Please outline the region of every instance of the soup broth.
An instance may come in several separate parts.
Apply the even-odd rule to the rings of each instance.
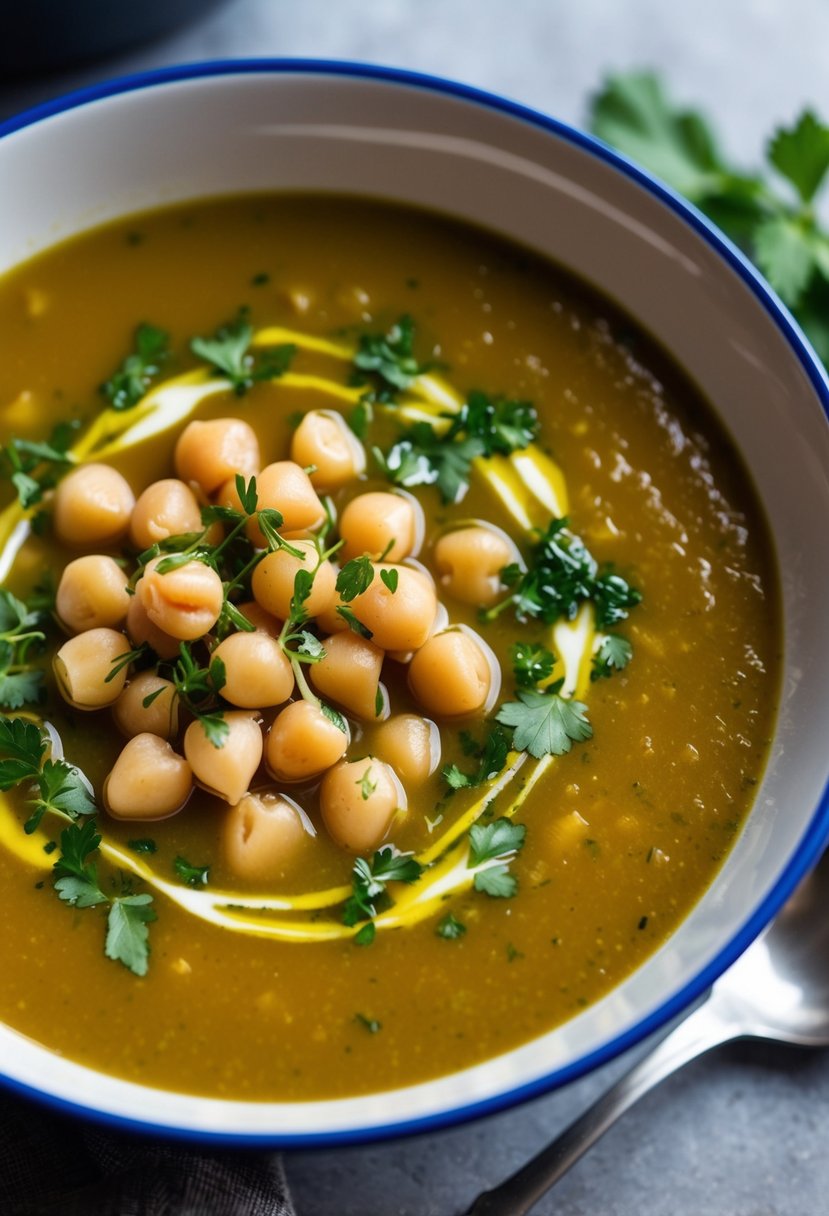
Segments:
[[[387,645],[375,708],[359,714],[330,698],[349,726],[348,762],[379,756],[354,773],[368,804],[389,747],[383,726],[389,711],[437,722],[441,756],[429,774],[402,780],[408,805],[367,848],[345,848],[321,818],[319,778],[283,783],[259,765],[248,786],[289,795],[305,817],[301,847],[262,877],[236,868],[225,840],[229,801],[197,788],[180,813],[151,822],[110,816],[102,787],[125,743],[108,709],[78,710],[60,697],[50,660],[68,638],[53,622],[26,660],[45,670],[45,697],[5,713],[47,723],[94,790],[103,851],[89,851],[102,901],[86,908],[54,893],[64,820],[48,812],[27,837],[32,791],[24,783],[6,793],[0,862],[0,929],[6,942],[0,1019],[53,1050],[119,1077],[191,1093],[248,1100],[345,1096],[413,1083],[474,1064],[544,1033],[598,999],[662,945],[710,884],[750,808],[772,730],[780,667],[779,605],[769,535],[745,468],[708,406],[662,351],[607,301],[527,251],[445,218],[366,201],[326,197],[259,196],[184,205],[118,222],[55,247],[0,280],[0,422],[4,440],[44,441],[57,424],[74,424],[61,441],[81,444],[120,390],[138,403],[106,416],[124,428],[171,379],[185,377],[167,427],[150,410],[145,438],[100,433],[96,459],[119,471],[136,496],[156,480],[176,477],[176,442],[194,420],[241,418],[255,431],[264,464],[289,460],[298,427],[310,410],[343,416],[365,453],[365,470],[327,492],[327,546],[336,545],[346,506],[364,493],[401,494],[423,520],[421,545],[386,571],[424,570],[447,614],[431,631],[469,639],[488,663],[486,705],[446,714],[453,689],[439,654],[421,696],[408,656]],[[46,603],[68,562],[89,551],[116,558],[137,589],[136,544],[66,547],[55,533],[53,488],[69,466],[45,462],[34,470],[45,491],[26,513],[32,530],[7,559],[4,586],[22,600]],[[438,540],[473,525],[501,538],[511,561],[496,561],[488,591],[475,603],[436,557]],[[544,537],[576,563],[592,591],[565,590],[557,622],[532,615],[544,580],[529,582]],[[106,932],[112,900],[154,899],[125,905],[139,956],[147,929],[150,955],[131,969]],[[235,387],[205,346],[188,345],[226,322],[243,344]],[[113,385],[140,324],[168,334],[163,359],[150,354]],[[327,626],[304,622],[311,637],[369,638],[348,623],[362,601],[341,595]],[[310,705],[321,692],[310,653],[303,658],[292,698]],[[477,400],[491,427],[476,444],[467,411]],[[374,896],[355,874],[355,855],[382,877]],[[152,658],[145,649],[123,674],[132,681]],[[248,571],[229,599],[251,600]],[[175,751],[192,717],[184,701]],[[280,710],[269,706],[259,716],[266,731]],[[546,752],[533,726],[560,745]],[[210,703],[229,713],[218,686]]]

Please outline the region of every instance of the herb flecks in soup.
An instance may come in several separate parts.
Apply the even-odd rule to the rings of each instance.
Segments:
[[[473,1062],[543,1031],[606,991],[662,941],[713,877],[761,773],[776,689],[777,605],[764,528],[739,462],[685,384],[644,341],[541,262],[443,220],[355,203],[258,199],[146,216],[140,246],[121,244],[122,228],[103,229],[41,258],[0,284],[0,319],[21,352],[14,371],[0,370],[0,398],[9,401],[2,458],[13,498],[2,516],[0,746],[3,924],[37,925],[12,964],[4,1018],[60,1050],[127,1076],[200,1092],[270,1098],[373,1089],[366,1063],[397,1085]],[[75,1014],[55,1029],[34,1010],[44,940],[62,943],[50,975]],[[81,350],[67,346],[59,320],[80,295],[99,319]],[[72,992],[76,976],[120,1009],[106,1029]],[[118,278],[130,277],[135,297],[106,309]],[[165,1029],[151,1045],[142,1021],[162,1011]],[[376,248],[357,256],[370,218]],[[405,250],[418,235],[418,277]],[[204,267],[222,232],[222,258]],[[26,315],[33,289],[45,307]]]

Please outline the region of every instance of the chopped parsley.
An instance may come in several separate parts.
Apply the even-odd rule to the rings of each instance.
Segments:
[[[604,637],[599,648],[593,658],[591,673],[591,682],[600,679],[610,677],[614,671],[619,671],[626,667],[631,660],[633,653],[632,645],[627,639],[617,634],[609,634]]]
[[[547,755],[561,755],[569,752],[574,742],[582,742],[592,737],[592,728],[586,717],[587,706],[581,702],[563,697],[560,692],[563,683],[560,679],[543,691],[521,688],[517,690],[518,701],[504,703],[496,716],[497,721],[513,730],[512,745],[516,750],[528,752],[537,759]]]
[[[374,387],[370,396],[376,401],[393,401],[397,392],[409,388],[415,378],[424,370],[413,355],[413,346],[415,329],[412,317],[405,315],[399,318],[385,334],[364,334],[360,336],[358,349],[353,361],[356,372],[356,383],[364,383],[368,372]]]
[[[556,662],[554,655],[543,645],[519,642],[510,647],[510,656],[517,686],[532,688],[545,681],[551,676]]]
[[[40,611],[30,608],[6,589],[0,589],[0,707],[13,710],[40,699],[43,689],[43,673],[30,665],[29,658],[32,650],[40,647],[45,638],[43,630],[44,616]]]
[[[115,411],[131,410],[144,396],[169,356],[169,334],[163,329],[144,323],[135,330],[133,351],[125,358],[117,371],[101,387],[100,391]]]
[[[449,912],[441,918],[436,927],[435,931],[438,936],[446,940],[456,940],[464,936],[467,930],[466,925]]]
[[[516,894],[519,881],[509,872],[509,865],[525,842],[526,829],[523,825],[515,824],[508,818],[503,817],[486,824],[474,824],[469,831],[469,854],[468,867],[476,869],[474,884],[475,890],[496,898],[510,898]],[[493,861],[498,864],[487,864]]]
[[[497,776],[505,766],[509,749],[509,736],[499,725],[495,725],[489,731],[486,738],[480,747],[470,739],[474,751],[466,753],[476,756],[479,762],[476,769],[471,773],[462,771],[456,764],[446,765],[442,771],[442,775],[449,786],[454,790],[477,787]]]
[[[74,462],[69,450],[74,428],[71,424],[61,424],[55,428],[48,441],[40,442],[12,437],[7,444],[0,448],[0,475],[9,480],[14,488],[22,508],[27,509],[41,502],[46,492],[54,487],[59,479]]]
[[[410,884],[419,880],[424,868],[417,862],[412,853],[402,853],[392,845],[387,845],[375,853],[371,861],[359,857],[355,860],[352,873],[352,894],[343,907],[343,923],[351,927],[365,920],[371,923],[381,909],[390,905],[386,889],[388,882],[398,881]],[[355,939],[360,944],[369,944],[374,936],[374,925],[370,924],[360,931]]]
[[[191,340],[190,347],[193,353],[225,376],[230,382],[232,389],[237,396],[244,396],[256,383],[279,378],[286,372],[296,352],[294,345],[286,344],[265,350],[255,359],[249,348],[253,338],[253,330],[244,311],[235,320],[220,327],[212,338],[196,337]]]
[[[183,856],[177,855],[174,860],[173,867],[176,874],[186,885],[197,888],[208,884],[210,865],[195,865],[186,860]]]

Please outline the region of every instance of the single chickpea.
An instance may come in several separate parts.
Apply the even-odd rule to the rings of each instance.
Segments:
[[[198,531],[202,528],[200,507],[190,487],[182,481],[171,478],[154,482],[143,491],[136,502],[130,523],[130,541],[140,552],[167,537]]]
[[[160,573],[158,567],[166,558],[160,557],[148,562],[134,592],[140,600],[151,622],[171,636],[186,641],[199,639],[211,629],[218,619],[223,603],[224,592],[221,578],[216,571],[201,561],[191,560],[164,573]]]
[[[292,461],[279,461],[266,466],[257,477],[258,509],[275,509],[280,512],[283,522],[279,530],[284,534],[312,531],[320,526],[325,520],[325,510],[307,473],[297,464]],[[267,544],[255,517],[247,524],[247,535],[253,544],[263,548]]]
[[[292,436],[290,452],[292,461],[302,468],[314,466],[308,477],[315,489],[331,491],[344,485],[364,473],[366,462],[364,449],[341,415],[332,411],[312,410],[306,413]]]
[[[405,713],[393,716],[379,726],[374,737],[374,745],[379,757],[389,763],[403,782],[423,782],[439,767],[441,754],[440,733],[436,723],[415,714]]]
[[[258,473],[260,466],[260,451],[256,434],[247,422],[236,418],[220,418],[206,421],[198,420],[189,423],[180,435],[175,448],[174,461],[178,477],[185,483],[196,483],[206,495],[218,490],[223,483],[241,473],[247,480]]]
[[[184,738],[184,751],[199,785],[233,805],[237,803],[247,791],[262,758],[263,744],[261,731],[258,722],[249,712],[232,711],[223,714],[229,732],[222,746],[217,747],[209,739],[200,720],[196,719],[187,728]]]
[[[348,606],[357,618],[371,633],[374,644],[384,650],[406,653],[420,648],[429,636],[437,611],[437,599],[431,579],[424,573],[409,567],[381,563],[374,566],[375,576],[367,590],[353,599]],[[396,571],[397,587],[392,591],[380,575],[385,571],[389,575]]]
[[[274,616],[261,607],[255,600],[239,603],[237,607],[242,614],[256,629],[265,633],[274,638],[279,637],[282,623]]]
[[[390,562],[398,562],[417,551],[422,538],[423,526],[422,510],[414,496],[378,491],[358,495],[347,504],[339,520],[339,534],[344,543],[341,553],[343,561],[366,554],[376,560],[382,556]]]
[[[76,559],[68,564],[62,572],[56,595],[56,611],[61,622],[69,632],[76,633],[99,627],[120,628],[125,622],[131,597],[128,592],[128,580],[126,574],[111,557],[100,555],[88,555]]]
[[[487,608],[498,600],[503,590],[500,573],[506,566],[519,560],[518,551],[505,535],[490,527],[476,525],[445,532],[434,546],[434,559],[440,585],[453,597],[463,603]]]
[[[167,818],[182,809],[191,794],[193,783],[191,768],[187,761],[172,749],[167,741],[152,733],[141,733],[129,739],[104,783],[103,798],[108,813],[115,819],[149,821]]]
[[[412,658],[409,668],[409,686],[418,703],[429,713],[437,717],[468,715],[479,713],[487,705],[493,685],[493,671],[497,669],[488,647],[471,630],[455,629],[432,636]]]
[[[144,671],[135,676],[126,686],[113,706],[113,718],[120,731],[129,738],[143,734],[150,734],[169,740],[177,736],[179,721],[179,706],[173,683],[150,671]],[[143,703],[152,697],[149,705]]]
[[[390,766],[372,756],[353,762],[344,762],[331,769],[324,777],[320,789],[320,808],[322,817],[329,834],[341,848],[358,855],[374,849],[385,839],[397,811],[405,809],[406,803],[404,791]]]
[[[313,685],[322,696],[336,701],[347,710],[361,718],[374,719],[379,716],[377,708],[380,675],[384,656],[383,651],[369,641],[348,630],[323,639],[325,657],[308,668]]]
[[[151,621],[138,594],[133,594],[130,598],[126,622],[126,630],[133,643],[137,646],[147,643],[159,658],[167,660],[177,657],[179,653],[180,640],[166,633]]]
[[[122,692],[127,678],[127,666],[116,672],[113,663],[131,651],[130,642],[124,634],[112,629],[100,627],[86,631],[71,638],[60,647],[53,660],[53,668],[61,695],[76,708],[83,710],[96,710],[113,704]]]
[[[246,795],[228,811],[222,826],[222,841],[224,857],[231,870],[242,879],[263,881],[283,877],[316,833],[300,807],[284,794],[274,793],[252,793]]]
[[[55,493],[53,509],[53,521],[56,534],[61,541],[72,546],[102,546],[115,544],[126,535],[135,501],[134,494],[124,477],[115,469],[103,464],[89,463],[77,467],[60,482]]]
[[[247,632],[239,631],[226,637],[211,653],[211,660],[218,659],[225,665],[226,679],[220,694],[234,706],[251,709],[275,706],[288,700],[294,689],[294,676],[291,664],[277,641],[262,631]]]
[[[295,782],[316,777],[341,759],[348,745],[349,736],[318,707],[310,702],[302,700],[291,703],[277,715],[266,738],[265,757],[268,769],[278,780]]]
[[[294,592],[295,576],[299,570],[305,570],[314,575],[312,589],[304,605],[307,615],[313,617],[332,606],[336,598],[336,572],[331,562],[327,559],[318,565],[319,556],[315,543],[309,540],[290,541],[291,546],[304,554],[302,561],[283,548],[269,554],[255,567],[252,578],[252,590],[256,601],[264,610],[283,620],[290,615],[290,602]]]

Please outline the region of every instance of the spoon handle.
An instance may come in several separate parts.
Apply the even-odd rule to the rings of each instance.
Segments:
[[[637,1100],[686,1063],[716,1046],[740,1035],[731,1024],[717,1015],[711,1003],[706,1001],[670,1032],[641,1060],[552,1142],[526,1164],[497,1187],[478,1196],[465,1216],[524,1216],[538,1201]]]

